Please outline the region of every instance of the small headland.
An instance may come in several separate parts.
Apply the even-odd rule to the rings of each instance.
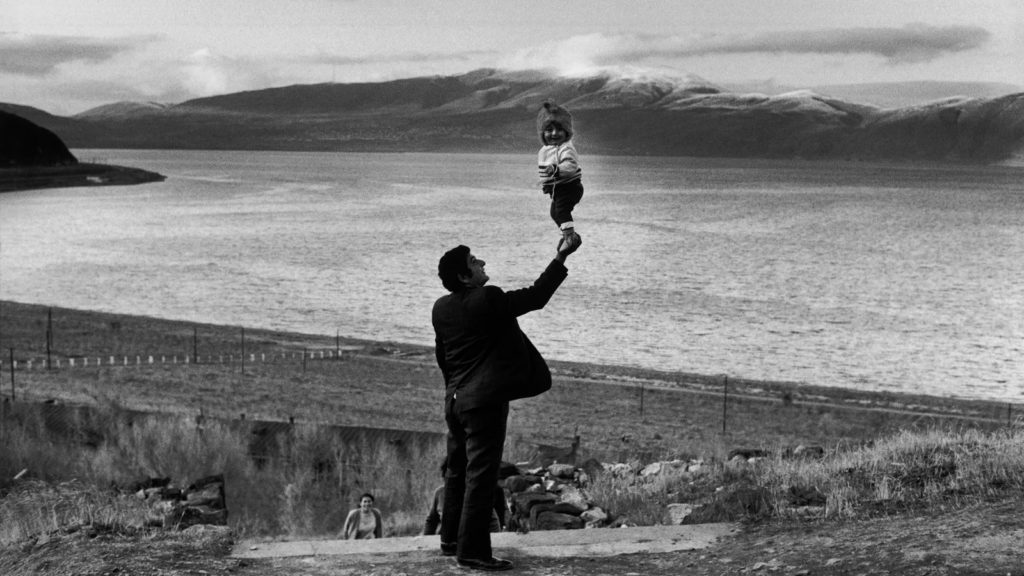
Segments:
[[[0,168],[0,192],[9,192],[51,188],[123,185],[130,185],[163,181],[167,178],[161,174],[141,169],[121,166],[90,163],[77,163],[73,164],[50,166],[22,166],[7,168]]]

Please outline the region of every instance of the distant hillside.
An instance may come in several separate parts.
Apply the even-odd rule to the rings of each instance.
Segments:
[[[60,166],[78,163],[76,159],[57,135],[20,116],[0,110],[0,168],[36,166]]]
[[[577,145],[584,154],[749,157],[783,157],[990,162],[1024,158],[1024,93],[987,98],[954,98],[888,109],[806,90],[773,95],[729,92],[702,79],[626,78],[604,75],[578,79],[559,78],[540,72],[508,72],[480,70],[463,75],[416,78],[376,83],[299,85],[201,98],[169,106],[122,103],[85,112],[73,118],[50,117],[44,121],[60,126],[62,136],[72,148],[252,149],[338,151],[434,151],[531,152],[539,144],[533,120],[541,101],[551,98],[570,107],[576,119]]]
[[[76,115],[72,117],[79,119],[96,119],[138,116],[160,112],[168,108],[169,105],[152,102],[138,102],[122,101],[97,107]]]
[[[886,108],[895,108],[915,106],[953,97],[982,98],[993,98],[1024,91],[1024,87],[1009,84],[982,82],[910,81],[829,85],[819,85],[804,87],[788,87],[769,82],[738,84],[730,84],[726,86],[727,90],[737,92],[759,92],[771,95],[806,89],[822,95],[846,101]]]

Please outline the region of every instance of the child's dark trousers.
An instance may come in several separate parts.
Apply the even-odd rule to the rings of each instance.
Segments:
[[[545,186],[543,188],[543,192],[552,196],[550,212],[551,217],[560,229],[565,222],[573,222],[572,211],[581,199],[584,191],[581,180],[577,180],[572,182],[562,184]]]

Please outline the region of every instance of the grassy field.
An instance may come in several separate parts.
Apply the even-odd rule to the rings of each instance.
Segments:
[[[436,483],[440,443],[411,450],[380,442],[341,446],[325,432],[325,424],[432,432],[443,432],[441,379],[429,347],[247,329],[73,310],[0,301],[0,395],[5,399],[0,437],[0,569],[37,574],[55,566],[92,574],[118,567],[134,572],[244,574],[405,573],[410,563],[437,574],[449,573],[428,555],[378,566],[310,565],[299,561],[242,566],[226,557],[227,541],[217,535],[193,537],[148,529],[148,509],[108,488],[145,477],[172,476],[177,483],[218,471],[226,476],[232,533],[243,537],[318,538],[334,536],[359,491],[372,488],[386,512],[386,535],[416,534]],[[606,366],[553,362],[554,387],[542,397],[516,402],[511,410],[507,460],[524,461],[548,447],[565,451],[576,434],[581,439],[578,457],[640,464],[657,459],[692,458],[705,462],[699,471],[664,474],[649,481],[611,475],[597,477],[587,490],[614,517],[641,524],[664,523],[667,503],[703,504],[701,521],[748,520],[745,532],[700,558],[653,555],[602,564],[603,575],[636,571],[636,561],[654,576],[676,575],[681,561],[695,574],[719,574],[724,566],[785,566],[838,575],[856,564],[869,573],[929,574],[936,561],[969,569],[982,552],[993,567],[1008,567],[1024,523],[1016,520],[1024,470],[1019,408],[997,403],[877,393]],[[96,407],[88,427],[104,439],[84,450],[82,441],[56,440],[45,417],[45,400]],[[294,439],[261,465],[251,458],[246,422],[257,420],[294,421]],[[535,574],[562,574],[569,565],[591,574],[597,568],[580,559],[535,565]],[[754,464],[728,460],[734,448],[762,448],[771,454]],[[823,459],[793,459],[785,451],[799,444],[824,446]],[[153,417],[125,421],[124,411],[152,412]],[[805,497],[821,505],[800,511],[795,503]],[[23,468],[29,474],[16,483],[9,480]],[[827,555],[813,543],[831,541]],[[20,366],[11,376],[11,358]]]
[[[35,369],[15,371],[14,392],[19,399],[52,400],[100,405],[114,401],[125,408],[216,417],[274,420],[443,432],[442,381],[430,348],[403,344],[259,330],[37,306],[0,301],[1,395],[11,396],[10,358],[22,365],[32,359]],[[508,434],[517,441],[567,447],[577,433],[581,438],[581,452],[608,459],[649,459],[711,453],[721,455],[732,448],[856,444],[902,429],[927,429],[936,425],[994,429],[1015,418],[1017,409],[999,403],[867,392],[775,382],[728,379],[718,376],[660,372],[613,366],[551,362],[555,383],[546,395],[513,403]],[[61,369],[38,369],[47,360],[47,327],[52,327],[50,362],[61,361]],[[341,359],[308,359],[309,351],[341,352]],[[113,355],[117,366],[97,366],[97,360],[107,363]],[[183,362],[198,353],[205,363]],[[77,359],[76,368],[68,368],[69,359]]]

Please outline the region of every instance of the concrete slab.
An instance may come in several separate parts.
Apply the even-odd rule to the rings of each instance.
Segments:
[[[668,552],[706,548],[719,539],[736,532],[736,524],[715,523],[680,526],[658,526],[623,528],[537,531],[526,534],[506,532],[492,534],[492,546],[500,556],[500,550],[514,550],[523,555],[543,557],[606,556],[642,552]],[[439,536],[424,536],[387,538],[373,540],[321,540],[276,542],[240,541],[233,550],[232,556],[238,558],[272,558],[304,556],[387,554],[439,550]]]

